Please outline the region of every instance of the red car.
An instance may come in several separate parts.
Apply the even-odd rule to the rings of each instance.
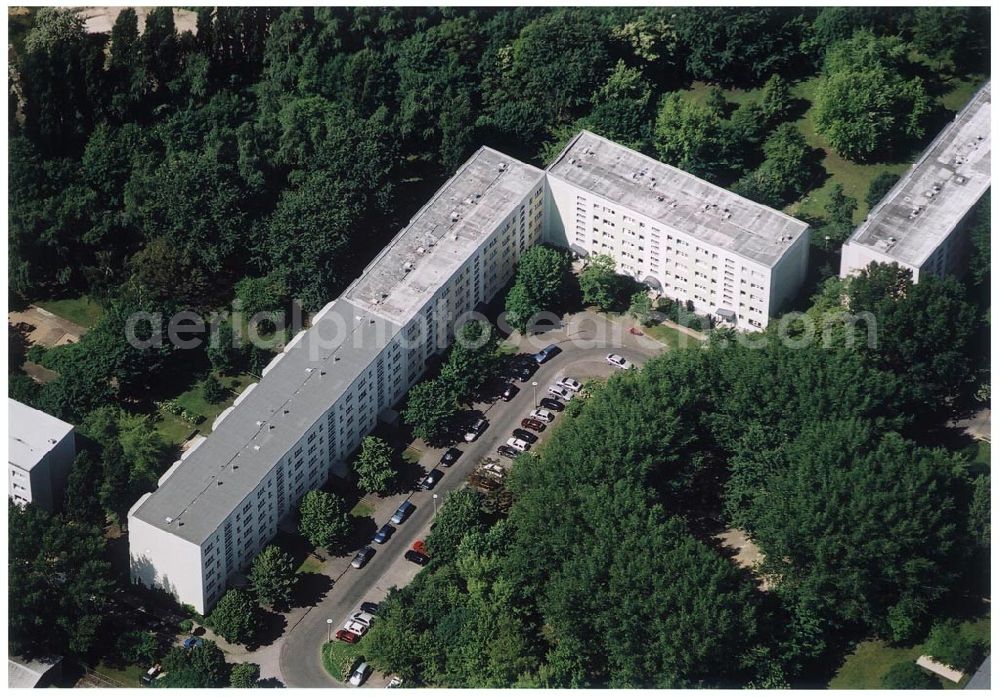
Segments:
[[[421,554],[426,556],[427,552],[425,544],[423,540],[418,540],[413,543],[412,548],[415,551]]]
[[[362,638],[358,635],[345,629],[340,629],[335,634],[335,639],[351,644],[357,643]]]
[[[528,429],[539,432],[543,431],[545,428],[545,424],[538,419],[530,418],[524,418],[521,422],[521,426]]]

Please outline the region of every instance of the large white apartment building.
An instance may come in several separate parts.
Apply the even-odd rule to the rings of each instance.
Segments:
[[[340,297],[327,305],[264,371],[260,383],[249,386],[213,426],[213,434],[192,448],[163,475],[155,492],[143,496],[128,513],[132,580],[159,587],[204,613],[214,606],[233,574],[246,568],[307,490],[320,486],[331,473],[343,475],[346,462],[375,425],[381,412],[397,403],[422,374],[430,356],[444,349],[462,315],[491,298],[509,282],[520,254],[543,239],[581,254],[608,253],[615,257],[620,269],[664,293],[751,330],[765,327],[769,315],[795,292],[806,270],[807,225],[584,131],[546,172],[486,148],[480,149],[438,192]]]
[[[331,473],[344,474],[344,463],[375,425],[380,413],[398,401],[422,374],[428,359],[445,347],[457,320],[493,295],[509,281],[519,256],[542,237],[544,172],[483,147],[447,182],[345,292],[314,316],[311,328],[295,337],[264,371],[260,382],[249,386],[213,426],[213,432],[164,474],[156,491],[143,496],[128,513],[132,580],[164,589],[202,614],[213,606],[233,574],[245,568],[277,531],[277,524],[309,489],[318,488]]]
[[[546,239],[553,244],[567,247],[583,257],[603,253],[615,259],[619,271],[671,298],[692,303],[698,313],[712,315],[745,330],[760,330],[795,295],[807,271],[809,239],[807,224],[584,130],[574,138],[547,170],[548,197]]]
[[[74,427],[50,415],[9,398],[9,447],[8,490],[9,498],[20,505],[31,503],[50,511],[60,508],[63,493],[75,455]]]
[[[976,204],[990,188],[991,145],[990,140],[991,91],[989,81],[939,134],[908,172],[870,213],[842,247],[840,277],[846,277],[873,263],[895,263],[910,270],[916,283],[924,273],[939,276],[948,274],[963,275],[967,249],[967,223]]]

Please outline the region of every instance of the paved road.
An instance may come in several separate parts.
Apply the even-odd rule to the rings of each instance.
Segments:
[[[373,545],[377,552],[364,570],[349,569],[339,578],[321,603],[309,611],[286,635],[280,654],[280,672],[287,687],[341,687],[322,667],[321,648],[328,635],[327,619],[333,619],[332,627],[335,632],[363,600],[378,601],[394,586],[400,587],[411,581],[420,568],[402,559],[403,554],[415,540],[426,537],[434,511],[434,493],[439,506],[448,492],[461,487],[483,457],[493,454],[532,409],[534,396],[531,382],[519,383],[520,393],[509,402],[499,401],[475,406],[485,413],[490,425],[481,437],[472,444],[459,444],[464,453],[446,473],[433,492],[417,491],[409,498],[416,506],[415,512],[383,546]],[[538,370],[532,380],[538,382],[538,399],[542,398],[550,384],[567,375],[581,380],[608,375],[614,369],[607,365],[604,357],[612,350],[639,364],[664,349],[661,345],[644,337],[635,337],[625,332],[623,337],[620,324],[609,322],[602,317],[585,313],[566,326],[520,341],[524,350],[536,349],[549,343],[557,343],[564,351]],[[426,451],[420,463],[428,468],[438,462],[442,449]],[[390,511],[375,520],[378,526],[387,521]]]

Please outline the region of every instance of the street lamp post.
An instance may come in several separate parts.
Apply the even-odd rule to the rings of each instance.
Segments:
[[[331,619],[327,619],[326,622],[328,626],[328,644],[332,639],[332,630],[333,620]]]
[[[534,381],[532,382],[534,402],[534,407],[538,408],[537,391],[538,382]]]
[[[433,493],[432,497],[434,505],[434,514],[436,517],[437,513],[437,503],[438,495]]]

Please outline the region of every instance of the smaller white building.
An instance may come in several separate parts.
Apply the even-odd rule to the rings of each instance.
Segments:
[[[618,272],[632,277],[666,297],[694,305],[694,311],[721,319],[742,330],[759,331],[796,296],[806,274],[809,250],[809,225],[783,213],[747,199],[590,132],[582,130],[547,169],[546,241],[568,248],[580,256],[607,255],[615,260]]]
[[[840,274],[842,278],[853,275],[873,262],[898,265],[910,271],[915,283],[924,275],[961,275],[965,272],[968,246],[967,224],[976,205],[989,190],[991,178],[991,89],[989,81],[940,133],[912,167],[873,210],[842,247]]]
[[[8,398],[9,420],[9,459],[8,488],[9,498],[21,505],[31,502],[51,512],[60,507],[62,494],[75,456],[74,427],[48,414]]]

